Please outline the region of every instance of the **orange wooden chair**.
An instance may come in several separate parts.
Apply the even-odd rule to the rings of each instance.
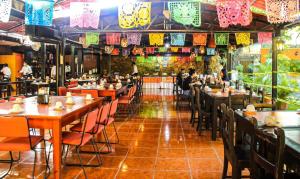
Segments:
[[[36,161],[37,155],[36,150],[35,150],[37,145],[42,142],[44,143],[44,146],[46,146],[44,141],[43,136],[36,136],[38,135],[31,136],[29,130],[27,117],[22,117],[0,116],[0,138],[4,138],[4,139],[0,141],[0,151],[9,151],[10,156],[10,160],[4,160],[0,161],[6,163],[10,163],[10,166],[8,171],[3,175],[0,178],[4,178],[10,171],[15,160],[13,159],[12,152],[17,152],[30,151],[30,150],[34,151],[34,162],[33,167],[32,176],[34,179]],[[45,178],[47,174],[47,169],[49,169],[47,157],[46,160],[46,167]],[[46,155],[46,148],[45,150],[45,157]]]
[[[77,86],[78,85],[78,81],[74,80],[76,81],[70,81],[70,83],[68,84],[72,85],[76,85]]]
[[[81,93],[86,94],[92,94],[90,95],[94,98],[98,98],[99,97],[98,94],[98,90],[87,90],[83,89],[82,91],[81,89]]]
[[[73,88],[78,86],[78,84],[71,84],[66,87],[70,88]]]
[[[106,126],[102,124],[105,124],[107,120],[109,115],[110,109],[111,104],[109,103],[106,104],[102,106],[103,105],[101,105],[97,119],[97,125],[94,129],[93,131],[89,131],[89,133],[96,135],[100,134],[102,132],[105,139],[105,142],[109,151],[112,151],[112,148],[110,144],[108,136],[105,129]],[[71,131],[81,132],[82,130],[82,123],[79,123],[70,128]],[[100,141],[95,143],[104,143]]]
[[[8,101],[4,99],[0,99],[0,103],[4,103]]]
[[[113,125],[117,139],[117,142],[116,143],[112,143],[112,144],[116,144],[119,143],[119,137],[116,129],[115,122],[115,116],[117,111],[119,99],[115,99],[117,100],[112,101],[110,105],[109,116],[105,122],[106,123],[101,123],[105,126],[109,126],[111,124]]]
[[[133,107],[134,93],[134,87],[131,87],[129,90],[127,95],[125,96],[123,96],[119,97],[118,105],[119,103],[122,107],[122,109],[126,110],[129,114],[133,114],[134,106]]]
[[[67,150],[65,155],[64,158],[65,165],[72,166],[80,166],[84,173],[86,179],[87,177],[84,167],[98,167],[102,164],[101,159],[99,155],[99,150],[96,144],[95,145],[94,133],[90,132],[93,131],[96,126],[97,118],[99,112],[98,108],[88,113],[83,123],[82,128],[82,132],[67,131],[63,131],[62,134],[62,142],[63,146],[67,146]],[[88,143],[90,140],[94,150],[94,152],[98,161],[98,164],[94,165],[84,165],[80,156],[80,148]],[[73,163],[66,163],[66,158],[68,154],[69,148],[69,146],[75,146],[75,150],[77,154],[78,158],[80,162],[79,164]],[[52,137],[49,141],[51,144],[51,148],[53,141]],[[50,154],[49,152],[48,157],[48,159]]]
[[[67,88],[63,86],[64,87],[59,87],[58,90],[58,95],[61,96],[66,96],[67,90]]]
[[[9,99],[9,101],[14,101],[18,98],[26,99],[25,98],[27,97],[23,96],[11,96]]]

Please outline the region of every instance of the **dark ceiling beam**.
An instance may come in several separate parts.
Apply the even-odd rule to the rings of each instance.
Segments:
[[[18,10],[14,8],[11,8],[11,14],[10,15],[17,18],[21,19],[25,19],[25,15],[24,12]]]
[[[116,30],[79,30],[75,32],[63,32],[66,33],[72,34],[77,33],[81,34],[84,33],[89,32],[108,33],[174,33],[178,32],[185,33],[197,33],[201,32],[205,33],[212,32],[228,33],[247,32],[251,33],[264,32],[271,32],[273,31],[264,30],[266,31],[252,30],[211,30],[203,29],[187,30],[173,30],[175,29],[169,30],[125,30],[120,29]]]

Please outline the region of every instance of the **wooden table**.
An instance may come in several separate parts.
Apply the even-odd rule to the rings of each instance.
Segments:
[[[122,88],[118,89],[100,89],[93,87],[83,87],[77,88],[79,87],[69,88],[69,89],[72,93],[72,90],[98,90],[98,96],[101,97],[111,97],[112,100],[115,100],[118,95],[124,93],[128,92],[127,91],[127,86],[123,86]]]
[[[294,111],[265,111],[263,112],[256,112],[256,115],[254,115],[258,122],[258,127],[269,132],[273,132],[274,127],[268,127],[264,125],[264,121],[267,116],[272,116],[279,122],[279,126],[285,131],[285,160],[288,165],[292,163],[300,166],[300,114]],[[238,144],[243,142],[243,137],[245,133],[250,135],[254,133],[254,128],[252,123],[250,122],[248,117],[243,116],[242,111],[235,111],[235,117],[237,122],[236,133],[236,143]]]
[[[41,129],[42,134],[44,129],[52,129],[53,137],[53,171],[55,179],[61,178],[61,153],[62,145],[61,141],[62,137],[61,135],[62,131],[62,127],[72,122],[85,114],[92,109],[98,107],[102,102],[103,98],[99,98],[91,101],[86,101],[85,97],[79,96],[73,97],[75,104],[73,105],[65,105],[66,98],[63,96],[52,96],[49,104],[37,104],[37,98],[35,97],[26,98],[24,101],[24,104],[21,105],[25,112],[18,114],[13,114],[20,116],[26,116],[29,121],[29,126],[32,128],[37,128]],[[7,102],[5,103],[0,103],[0,115],[12,115],[9,112],[13,105],[13,102]],[[61,101],[65,107],[65,109],[61,111],[54,110],[54,106],[57,101]]]
[[[204,96],[205,100],[209,106],[210,111],[211,115],[212,125],[212,134],[211,136],[214,141],[216,140],[217,132],[217,127],[218,110],[217,110],[219,106],[223,103],[227,104],[228,106],[228,92],[221,92],[221,95],[217,95],[215,94],[219,91],[221,91],[221,89],[212,89],[212,91],[206,91],[204,92]],[[244,93],[237,92],[232,93],[232,95],[240,95]],[[258,98],[257,95],[256,97]]]

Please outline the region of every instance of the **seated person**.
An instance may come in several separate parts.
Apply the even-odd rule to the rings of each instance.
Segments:
[[[183,94],[185,95],[189,95],[190,91],[190,83],[193,83],[193,76],[195,73],[195,69],[190,69],[189,72],[189,76],[183,80],[183,86],[182,84]]]

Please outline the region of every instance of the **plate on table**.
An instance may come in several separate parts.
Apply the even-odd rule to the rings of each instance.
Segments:
[[[24,109],[23,109],[16,111],[10,110],[9,113],[12,114],[19,114],[24,112]]]
[[[67,102],[64,104],[69,105],[74,105],[76,103],[74,102]]]
[[[91,101],[95,99],[95,98],[86,99],[85,97],[86,102],[87,101]]]
[[[16,104],[23,104],[25,102],[23,101],[14,101],[11,103]]]
[[[56,111],[62,111],[66,108],[62,107],[58,108],[54,107],[53,110]]]

